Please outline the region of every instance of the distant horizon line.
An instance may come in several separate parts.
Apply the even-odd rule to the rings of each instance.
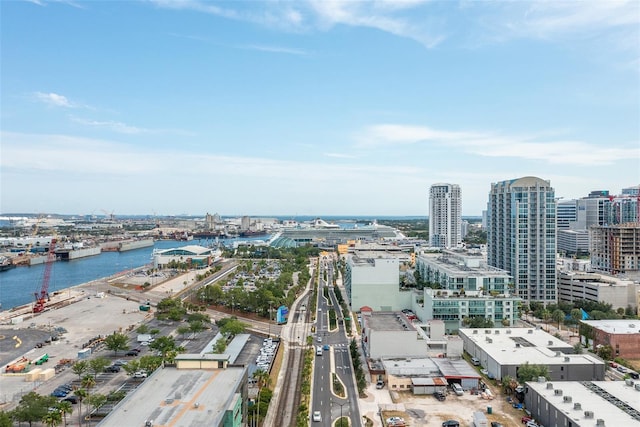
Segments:
[[[279,219],[284,218],[317,218],[362,219],[401,218],[413,218],[417,219],[422,218],[428,219],[428,215],[396,215],[388,214],[384,215],[366,214],[356,214],[352,215],[346,214],[309,215],[299,214],[234,214],[219,214],[215,213],[209,215],[216,215],[226,218],[237,218],[247,216],[253,218],[275,218]],[[10,220],[10,218],[27,217],[32,217],[36,218],[43,215],[55,217],[83,217],[110,218],[112,215],[115,219],[144,217],[153,218],[197,218],[206,217],[207,214],[196,215],[190,214],[87,214],[70,214],[48,213],[0,213],[0,220]],[[461,218],[482,218],[482,215],[462,215]]]

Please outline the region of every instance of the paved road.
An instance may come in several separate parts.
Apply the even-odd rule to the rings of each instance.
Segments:
[[[358,425],[360,420],[358,405],[358,396],[354,380],[353,369],[349,352],[349,342],[345,333],[341,310],[333,290],[333,267],[331,259],[321,262],[320,285],[318,295],[317,331],[314,340],[314,346],[322,348],[328,344],[329,350],[322,350],[322,355],[316,355],[314,369],[313,395],[311,412],[320,410],[324,426],[329,424],[327,420],[336,421],[341,416],[350,418],[350,425]],[[331,384],[335,373],[346,389],[346,397],[340,397],[333,392]],[[338,321],[338,327],[334,330],[330,330],[328,312],[329,308],[335,310]],[[329,300],[324,295],[324,289],[328,289]],[[323,280],[326,271],[327,281]]]

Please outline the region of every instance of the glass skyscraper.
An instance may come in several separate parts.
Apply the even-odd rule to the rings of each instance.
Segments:
[[[491,184],[488,206],[488,229],[487,244],[489,265],[508,271],[514,279],[517,295],[525,301],[537,301],[547,304],[556,302],[557,296],[556,269],[555,261],[556,251],[556,204],[555,193],[549,182],[536,177],[525,177]]]

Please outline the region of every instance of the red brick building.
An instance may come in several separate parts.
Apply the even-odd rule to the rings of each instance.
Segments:
[[[615,320],[586,320],[581,322],[588,328],[582,330],[589,331],[584,333],[582,338],[588,338],[589,347],[596,348],[600,345],[609,345],[612,349],[612,358],[620,357],[626,359],[640,359],[640,320],[627,319]]]

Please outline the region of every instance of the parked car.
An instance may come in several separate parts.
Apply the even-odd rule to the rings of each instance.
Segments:
[[[121,369],[120,366],[116,365],[112,365],[107,367],[104,369],[105,372],[116,373],[120,372]]]
[[[384,387],[384,381],[382,380],[378,380],[376,384],[376,389],[383,389]]]
[[[524,416],[521,418],[521,422],[524,424],[525,424],[532,420],[532,417],[528,416]]]
[[[70,402],[72,404],[76,404],[80,401],[79,400],[78,396],[72,395],[70,396],[65,397],[67,398],[62,399],[62,401]]]
[[[443,392],[437,391],[434,393],[434,397],[438,400],[440,401],[444,401],[446,400],[446,396]]]
[[[454,420],[448,420],[442,423],[442,427],[459,427],[460,425],[458,421]]]
[[[127,362],[127,361],[119,359],[119,360],[114,361],[112,365],[115,366],[122,366],[126,364]]]
[[[69,392],[64,390],[56,389],[51,394],[51,396],[58,397],[66,397],[69,393]]]
[[[138,371],[133,374],[133,378],[147,378],[148,375],[147,372],[143,371]]]
[[[474,357],[472,359],[471,357],[471,361],[474,366],[480,366],[481,363],[480,360]]]
[[[492,422],[491,423],[491,427],[503,427],[503,424],[502,424],[498,422],[494,421]]]
[[[618,371],[622,373],[626,373],[626,371],[627,371],[625,367],[621,365],[620,365],[616,368],[617,370]]]
[[[125,356],[137,356],[138,354],[138,352],[132,350],[125,352]]]
[[[638,379],[640,378],[640,374],[639,374],[636,372],[629,372],[629,375],[634,379]]]

